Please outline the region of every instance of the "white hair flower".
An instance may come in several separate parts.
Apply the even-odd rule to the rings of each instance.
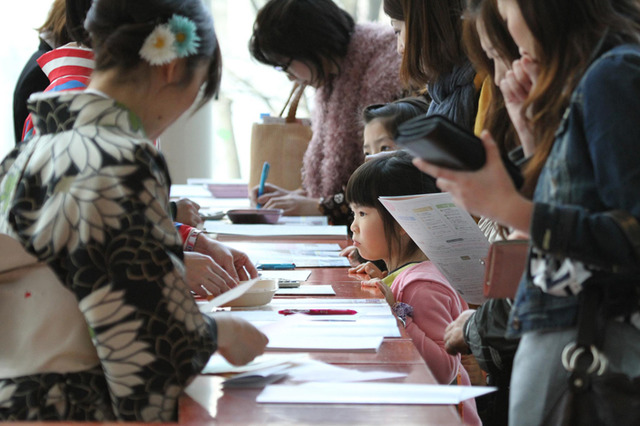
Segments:
[[[140,56],[150,64],[153,65],[165,65],[178,57],[175,47],[176,38],[169,25],[167,24],[163,24],[157,26],[149,35],[145,40],[139,52]]]

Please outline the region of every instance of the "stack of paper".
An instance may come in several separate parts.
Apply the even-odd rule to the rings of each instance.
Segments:
[[[347,226],[311,226],[291,225],[249,224],[233,224],[216,221],[205,221],[204,227],[206,231],[211,234],[240,237],[250,237],[253,239],[265,239],[272,240],[276,238],[294,239],[298,238],[307,240],[310,239],[330,239],[334,240],[347,239]]]
[[[296,268],[317,267],[349,267],[350,265],[347,258],[339,255],[341,249],[339,244],[320,243],[318,244],[296,243],[279,243],[232,241],[225,244],[246,253],[250,258],[254,264],[269,264],[294,263]]]
[[[335,383],[313,382],[296,385],[275,385],[267,386],[257,398],[257,402],[264,403],[347,404],[383,404],[422,405],[427,404],[450,405],[495,391],[497,388],[474,386],[423,385],[400,383],[378,383],[374,382],[358,383],[342,383],[337,387]]]
[[[232,310],[230,314],[247,320],[264,332],[269,339],[268,350],[304,351],[358,351],[373,352],[377,351],[384,337],[401,337],[397,322],[385,300],[378,299],[274,299],[270,304],[257,308]],[[353,309],[358,313],[354,315],[297,315],[285,316],[277,312],[286,309]]]

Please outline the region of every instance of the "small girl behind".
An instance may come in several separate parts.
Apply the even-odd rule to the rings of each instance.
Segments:
[[[349,180],[346,191],[346,199],[355,215],[351,226],[354,244],[364,259],[383,259],[390,273],[383,279],[368,280],[365,285],[376,286],[381,290],[394,312],[405,324],[407,331],[438,383],[445,384],[454,383],[460,374],[460,384],[470,385],[469,377],[460,362],[460,356],[449,356],[444,347],[444,334],[446,326],[468,307],[444,277],[428,259],[378,200],[379,196],[397,196],[439,192],[432,177],[422,173],[413,166],[410,155],[402,150],[368,161],[357,169]],[[474,400],[464,402],[464,420],[466,424],[480,424]]]

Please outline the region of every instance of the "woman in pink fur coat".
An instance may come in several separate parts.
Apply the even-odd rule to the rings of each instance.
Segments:
[[[256,187],[252,191],[252,200],[267,208],[282,208],[287,215],[327,215],[333,224],[347,224],[349,210],[344,201],[343,189],[352,173],[364,160],[362,149],[363,126],[360,116],[365,106],[376,103],[387,103],[402,96],[402,85],[399,78],[400,58],[395,51],[395,37],[392,29],[379,23],[355,24],[351,16],[330,0],[271,0],[258,12],[250,45],[251,54],[260,62],[273,66],[287,73],[290,80],[315,87],[316,91],[312,120],[313,136],[304,157],[303,174],[303,187],[295,191],[289,191],[270,184],[265,185],[265,194],[258,198]]]

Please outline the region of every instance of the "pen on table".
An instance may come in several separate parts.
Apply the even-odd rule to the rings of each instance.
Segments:
[[[259,264],[255,267],[258,269],[265,270],[284,270],[295,269],[295,264],[293,263],[274,263],[272,264],[266,263],[264,264]]]
[[[286,315],[290,315],[299,313],[303,314],[312,315],[353,315],[357,313],[357,311],[349,309],[286,309],[278,311],[279,314]]]
[[[263,165],[258,191],[258,197],[262,196],[264,193],[264,188],[268,175],[270,169],[270,165],[269,163],[265,161]],[[257,203],[256,207],[261,209],[261,204]]]

